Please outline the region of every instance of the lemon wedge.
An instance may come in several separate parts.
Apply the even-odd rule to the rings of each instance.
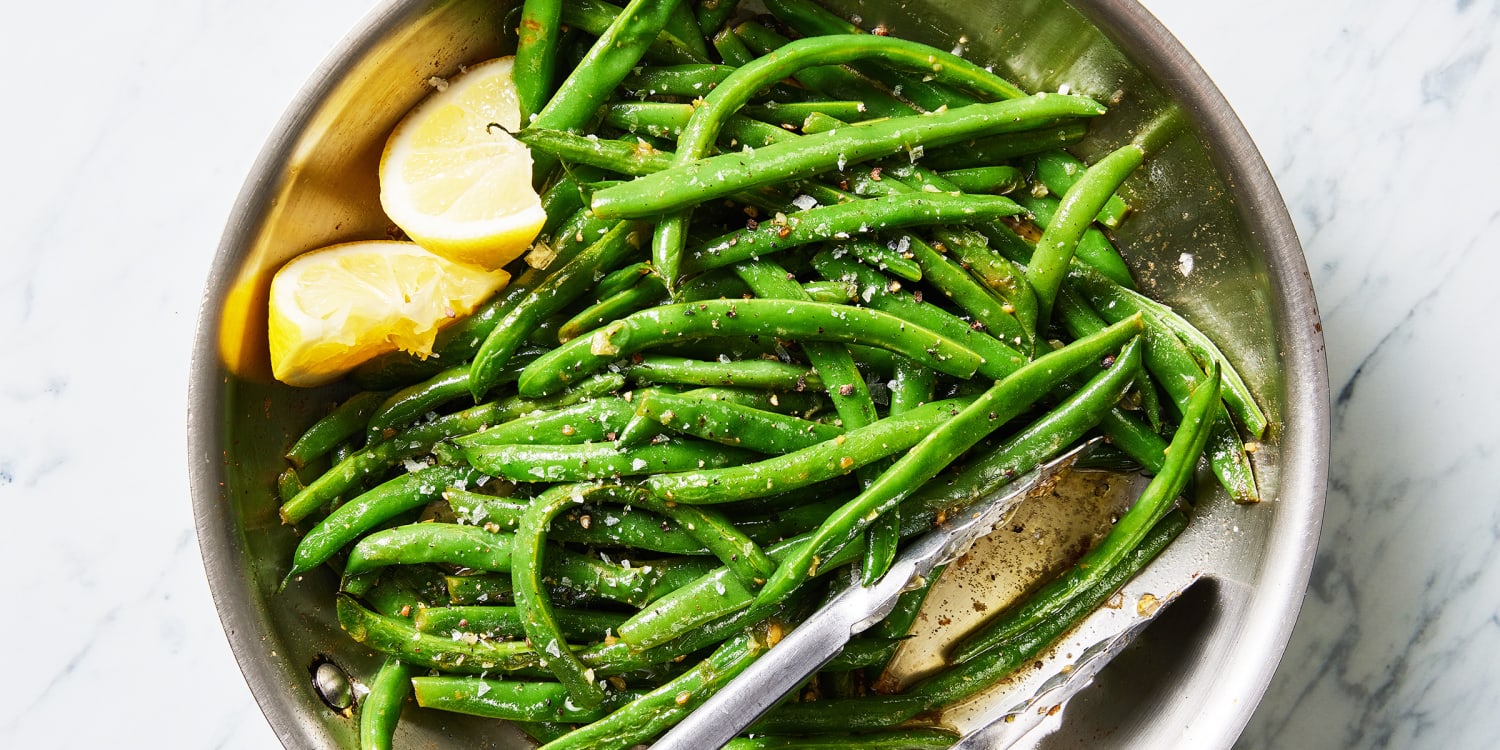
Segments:
[[[409,112],[398,124],[386,142],[379,169],[381,205],[391,220],[419,245],[449,259],[490,269],[500,268],[524,252],[541,229],[546,217],[532,184],[532,160],[528,149],[508,134],[521,128],[517,96],[512,77],[513,57],[503,57],[476,64],[446,82]]]
[[[369,241],[335,245],[299,255],[280,269],[271,281],[269,296],[269,337],[272,372],[277,379],[293,386],[314,386],[329,382],[376,355],[399,349],[423,356],[431,354],[435,336],[442,327],[468,313],[509,281],[509,274],[502,270],[490,271],[450,261],[409,242]]]

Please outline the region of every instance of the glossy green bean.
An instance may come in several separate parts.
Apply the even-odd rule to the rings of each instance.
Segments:
[[[1015,158],[1057,148],[1072,146],[1083,140],[1088,131],[1087,122],[1065,121],[1023,131],[992,136],[966,139],[941,148],[926,151],[922,162],[928,169],[947,170],[984,165],[1002,165]]]
[[[1067,377],[1103,360],[1143,330],[1139,318],[1133,318],[1092,337],[1085,338],[1043,356],[1000,381],[950,419],[941,423],[906,453],[873,484],[822,523],[807,545],[780,563],[776,573],[757,596],[758,603],[776,602],[815,574],[820,562],[846,546],[878,517],[904,500],[989,433],[1008,422],[1031,404],[1045,396]]]
[[[369,684],[369,691],[359,703],[359,747],[363,750],[391,750],[395,731],[401,713],[402,705],[412,692],[411,679],[415,672],[412,667],[394,658],[388,658]]]
[[[963,192],[974,193],[985,193],[1008,194],[1021,190],[1026,184],[1025,175],[1019,169],[1009,166],[987,166],[945,171],[941,173],[943,177]]]
[[[1148,368],[1181,413],[1185,410],[1193,392],[1204,380],[1204,373],[1191,353],[1174,332],[1158,323],[1155,317],[1148,314],[1145,359]],[[1221,404],[1215,417],[1209,440],[1210,464],[1221,484],[1238,503],[1258,502],[1259,494],[1244,446],[1235,431],[1229,410]],[[1110,286],[1107,280],[1079,263],[1070,272],[1070,282],[1086,297]],[[1123,303],[1097,309],[1107,319],[1123,314],[1142,314],[1126,311]],[[1130,298],[1120,295],[1116,298],[1122,303],[1131,302]],[[1216,360],[1210,364],[1221,367]]]
[[[1038,325],[1043,326],[1049,321],[1058,290],[1066,276],[1079,241],[1107,200],[1144,159],[1145,151],[1132,144],[1127,144],[1099,161],[1077,180],[1062,200],[1052,222],[1045,229],[1027,268],[1026,279],[1036,294],[1039,308]]]
[[[585,293],[598,275],[612,270],[625,262],[640,246],[643,228],[633,222],[621,222],[531,291],[501,318],[478,349],[471,364],[470,389],[473,394],[486,392],[499,377],[502,369],[526,335],[540,320],[558,312]]]
[[[1075,253],[1080,260],[1122,286],[1133,289],[1135,284],[1131,271],[1118,251],[1102,232],[1091,226],[1085,230],[1077,245]],[[1016,199],[1032,216],[1038,225],[1044,228],[1050,225],[1060,204],[1059,200],[1050,196],[1040,197],[1019,194]]]
[[[698,52],[696,47],[701,45],[701,34],[697,45],[670,29],[680,3],[664,3],[672,7],[665,10],[665,17],[660,19],[661,29],[640,53],[642,58],[665,64],[702,64],[708,62],[706,55]],[[621,7],[599,0],[572,0],[563,4],[562,22],[597,37],[603,37],[621,15]]]
[[[366,444],[372,445],[380,440],[394,436],[397,430],[410,424],[425,415],[462,396],[470,395],[468,365],[464,364],[443,370],[424,382],[415,384],[399,390],[387,397],[369,417],[365,430]]]
[[[540,112],[551,95],[557,59],[557,46],[563,2],[559,0],[524,0],[517,32],[517,43],[512,74],[522,123],[529,122],[532,116]]]
[[[538,115],[528,123],[534,127],[576,131],[584,128],[595,115],[598,106],[639,63],[642,56],[663,30],[677,3],[673,0],[632,0],[603,31],[578,65],[574,68]],[[543,158],[533,158],[533,182],[539,185],[553,169],[555,161]],[[583,3],[563,3],[563,10],[582,9]]]
[[[339,594],[335,603],[341,628],[358,642],[414,666],[463,673],[476,674],[487,671],[515,671],[539,666],[536,651],[523,641],[496,642],[477,639],[458,639],[419,632],[406,619],[378,614],[363,607],[351,596]]]
[[[603,396],[559,409],[533,413],[475,432],[454,438],[453,442],[461,448],[514,444],[539,444],[550,445],[613,440],[612,434],[622,429],[634,413],[634,407],[622,398],[615,396]]]
[[[669,298],[664,287],[657,276],[653,275],[642,279],[635,285],[603,299],[579,312],[558,328],[557,339],[561,344],[586,334],[615,319],[667,302]]]
[[[1131,551],[1138,548],[1148,533],[1166,514],[1188,483],[1208,440],[1214,413],[1219,404],[1219,370],[1214,366],[1205,382],[1197,388],[1167,451],[1166,462],[1131,508],[1121,515],[1105,537],[1082,557],[1076,565],[1038,590],[1022,606],[1006,612],[963,639],[950,653],[951,661],[962,664],[1036,626],[1054,614],[1071,599],[1094,586]]]
[[[293,444],[283,456],[296,468],[301,469],[311,462],[325,455],[337,445],[358,435],[371,415],[379,409],[387,394],[376,391],[363,391],[348,398],[308,428]]]
[[[515,482],[580,482],[667,472],[679,472],[691,469],[708,469],[736,465],[753,455],[741,449],[705,441],[676,440],[621,450],[611,443],[575,445],[542,445],[520,444],[472,446],[462,450],[468,462],[485,473]]]
[[[978,354],[949,339],[879,311],[813,302],[750,299],[746,300],[717,300],[661,306],[620,319],[584,338],[574,339],[536,360],[523,373],[517,384],[520,393],[533,397],[557,392],[575,379],[601,369],[611,361],[663,343],[721,337],[766,336],[803,341],[828,341],[855,342],[894,351],[955,377],[970,377],[985,362]]]
[[[824,250],[815,255],[812,262],[815,269],[827,279],[853,281],[857,286],[859,299],[869,307],[886,312],[944,335],[979,353],[986,361],[980,371],[988,378],[1003,377],[1024,365],[1029,360],[1020,351],[983,332],[974,330],[968,323],[938,306],[918,299],[911,294],[902,292],[897,284],[873,269],[858,263],[836,251]]]
[[[648,740],[679,722],[746,668],[769,647],[767,629],[781,627],[779,623],[771,623],[730,639],[686,673],[637,698],[612,713],[544,746],[545,750],[562,750],[570,748],[613,748],[624,750]]]
[[[909,103],[896,96],[889,90],[841,65],[820,65],[797,70],[791,74],[792,79],[807,89],[829,99],[851,99],[863,102],[872,117],[889,117],[910,114],[916,111]],[[750,19],[733,27],[733,34],[745,48],[757,55],[780,54],[780,50],[793,41]]]
[[[525,637],[519,608],[503,606],[455,606],[423,608],[413,615],[413,625],[419,632],[466,636],[470,634],[486,639],[503,640]],[[627,618],[623,613],[574,609],[556,609],[554,614],[564,635],[568,638],[590,641],[601,640]]]
[[[303,536],[293,553],[293,566],[283,581],[282,586],[294,578],[324,563],[340,550],[380,524],[401,514],[421,507],[441,497],[445,489],[454,486],[466,486],[479,480],[479,472],[467,467],[430,466],[388,481],[338,507]]]
[[[683,64],[685,65],[643,67],[631,73],[621,84],[622,89],[636,96],[653,96],[657,95],[687,97],[704,97],[735,69],[733,65],[710,64]]]
[[[845,432],[844,428],[726,402],[683,394],[655,391],[639,400],[636,413],[655,420],[672,430],[703,439],[771,454],[787,453],[835,438]]]
[[[661,355],[649,354],[635,358],[623,372],[629,380],[641,384],[669,384],[752,388],[783,391],[819,390],[823,388],[823,381],[816,370],[801,365],[771,360],[733,360],[726,362],[699,360]]]
[[[582,164],[608,171],[633,176],[644,175],[670,168],[672,161],[671,154],[656,150],[651,144],[637,138],[626,140],[617,140],[578,135],[567,131],[532,127],[523,129],[513,135],[535,152],[547,153],[564,162]]]
[[[928,404],[905,414],[886,418],[840,436],[788,454],[721,469],[652,475],[645,480],[645,486],[658,497],[686,504],[715,504],[767,496],[834,478],[915,445],[926,435],[958,413],[968,402],[963,399],[948,399]]]
[[[700,115],[696,114],[679,140],[678,166],[598,191],[592,196],[591,205],[596,215],[607,218],[661,214],[756,187],[807,177],[835,168],[920,147],[927,148],[950,143],[976,135],[1024,130],[1056,118],[1096,116],[1104,111],[1097,103],[1082,97],[1053,94],[959,108],[929,115],[898,118],[806,136],[796,140],[772,144],[749,153],[730,153],[683,162],[684,147]],[[727,90],[728,80],[713,93]]]
[[[557,541],[580,543],[595,547],[622,547],[674,555],[705,555],[709,552],[700,542],[670,519],[641,508],[626,510],[586,505],[554,518],[548,537]],[[512,531],[518,527],[520,518],[530,504],[529,499],[503,498],[462,491],[451,490],[444,494],[451,508],[462,521],[479,526],[494,524],[498,531]]]
[[[689,249],[683,267],[684,273],[694,273],[742,262],[806,244],[907,227],[957,222],[1015,215],[1023,209],[1004,196],[976,196],[910,193],[815,207],[785,216],[784,221],[769,221],[727,233]]]
[[[541,665],[548,668],[567,689],[570,700],[581,707],[590,708],[600,705],[606,697],[592,670],[584,666],[570,647],[554,612],[551,600],[544,588],[542,577],[546,535],[551,520],[566,509],[585,500],[585,488],[574,485],[559,485],[548,489],[535,498],[523,514],[512,542],[511,571],[516,600],[528,642],[543,655]]]
[[[1086,164],[1067,151],[1059,149],[1038,154],[1035,158],[1035,169],[1037,177],[1053,195],[1063,196],[1088,168]],[[1117,192],[1109,197],[1101,210],[1095,218],[1097,222],[1111,229],[1117,229],[1131,209]]]
[[[712,37],[733,17],[737,10],[738,0],[698,0],[695,4],[695,12],[700,28],[705,35]]]
[[[611,709],[628,701],[634,695],[630,693],[612,693],[609,700],[592,706],[583,706],[569,700],[569,694],[565,687],[558,683],[447,676],[416,676],[411,681],[417,704],[422,707],[488,718],[522,722],[542,721],[571,723],[596,721],[607,715]]]

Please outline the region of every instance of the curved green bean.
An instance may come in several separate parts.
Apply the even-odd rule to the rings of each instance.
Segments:
[[[395,731],[401,712],[402,705],[412,692],[411,680],[415,671],[408,665],[395,658],[388,658],[369,685],[369,691],[360,702],[359,719],[359,745],[362,750],[391,750]]]
[[[713,337],[770,336],[785,339],[858,343],[888,349],[955,377],[968,377],[986,363],[972,350],[928,330],[875,310],[803,301],[753,299],[749,300],[715,300],[662,306],[620,319],[586,337],[572,340],[531,363],[518,381],[518,390],[529,397],[555,393],[576,378],[599,370],[614,360],[662,343]]]

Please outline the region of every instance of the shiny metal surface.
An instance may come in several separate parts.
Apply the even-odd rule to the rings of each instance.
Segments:
[[[1245,724],[1279,660],[1305,589],[1321,520],[1328,438],[1328,394],[1320,325],[1304,260],[1283,203],[1261,159],[1227,103],[1189,56],[1143,8],[1125,0],[829,2],[836,10],[986,61],[1031,89],[1054,90],[1064,85],[1112,104],[1113,115],[1077,150],[1095,157],[1174,103],[1191,126],[1126,186],[1139,211],[1118,236],[1147,292],[1175,306],[1218,341],[1241,370],[1277,426],[1253,459],[1267,500],[1255,507],[1235,506],[1204,482],[1194,526],[1166,555],[1206,576],[1063,713],[1040,747],[1228,747]],[[354,746],[355,724],[319,700],[307,670],[321,656],[329,656],[359,681],[372,677],[380,659],[343,636],[333,616],[333,575],[317,571],[276,594],[296,537],[276,519],[275,481],[284,448],[338,393],[335,387],[301,392],[264,381],[262,311],[253,302],[271,270],[294,254],[333,241],[385,236],[374,177],[380,146],[392,123],[425,93],[428,79],[500,53],[512,44],[503,29],[506,3],[489,0],[387,2],[361,24],[312,77],[256,163],[221,242],[201,309],[189,396],[190,467],[200,547],[222,623],[249,685],[284,745],[299,748]],[[429,712],[409,712],[397,738],[403,747],[526,747],[515,730]],[[980,723],[983,707],[963,707],[947,718]],[[1184,251],[1196,257],[1191,276],[1176,270]]]

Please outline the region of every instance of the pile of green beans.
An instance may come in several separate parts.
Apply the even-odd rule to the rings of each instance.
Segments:
[[[955,736],[921,718],[974,694],[1041,653],[1141,569],[1190,522],[1190,504],[1177,503],[1202,458],[1235,500],[1258,498],[1245,447],[1271,425],[1215,343],[1164,305],[1140,294],[1112,237],[1133,212],[1125,182],[1170,136],[1150,131],[1089,165],[1066,151],[1107,108],[1082,95],[1026,92],[985,67],[938,49],[864,30],[806,0],[766,0],[771,15],[752,20],[733,0],[524,0],[514,74],[547,219],[532,265],[513,269],[513,285],[441,335],[433,359],[386,354],[350,376],[359,389],[288,444],[279,515],[302,533],[282,586],[331,570],[341,579],[335,609],[347,635],[387,657],[358,708],[361,747],[391,747],[403,703],[513,722],[548,748],[625,748],[652,741],[765,652],[837,588],[880,578],[909,539],[1095,433],[1109,438],[1114,467],[1153,476],[1141,498],[1080,561],[971,633],[958,634],[946,668],[895,694],[885,670],[914,624],[932,581],[904,595],[896,609],[731,748],[948,747]]]

